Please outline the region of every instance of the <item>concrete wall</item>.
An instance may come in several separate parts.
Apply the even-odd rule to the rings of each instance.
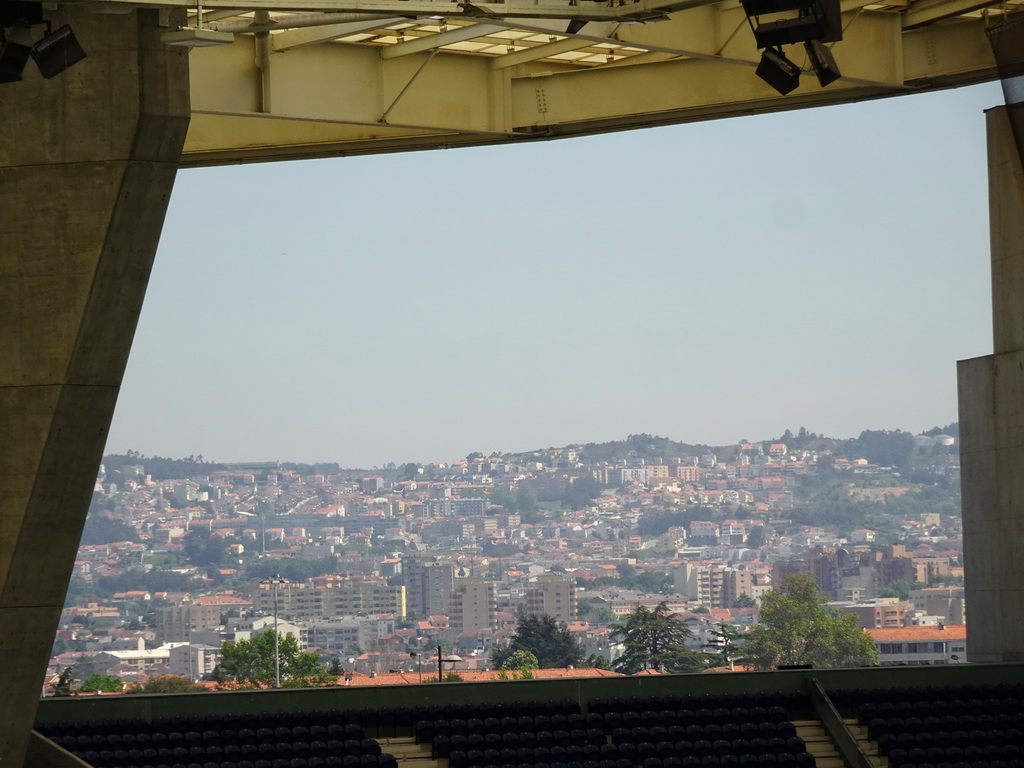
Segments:
[[[6,671],[0,697],[0,765],[22,766],[29,730],[155,252],[188,123],[189,109],[187,58],[158,44],[157,12],[99,15],[84,9],[50,13],[54,27],[70,22],[89,57],[51,80],[43,80],[30,61],[23,82],[0,84],[3,106],[0,115],[0,263],[0,431],[5,445],[0,453],[0,664]]]
[[[505,681],[481,683],[426,683],[422,685],[347,687],[139,696],[115,696],[49,699],[40,701],[38,723],[125,718],[139,718],[149,721],[155,718],[232,713],[284,712],[321,709],[340,711],[366,708],[434,706],[441,707],[450,704],[576,700],[586,712],[588,703],[595,698],[805,691],[808,679],[816,678],[827,691],[848,688],[884,689],[914,686],[951,686],[1024,682],[1024,665],[961,665],[942,667],[901,667],[831,670],[809,670],[543,680]]]
[[[994,354],[958,363],[965,573],[969,660],[983,662],[1024,661],[1024,565],[1018,553],[1024,540],[1024,300],[1024,168],[1012,127],[1011,112],[1022,107],[998,107],[987,112]]]

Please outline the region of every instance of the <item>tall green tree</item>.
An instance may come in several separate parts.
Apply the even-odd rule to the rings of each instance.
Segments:
[[[127,688],[125,693],[132,694],[202,692],[207,690],[205,686],[191,682],[187,679],[178,675],[168,674],[153,677],[140,684]]]
[[[250,640],[224,641],[221,650],[221,660],[212,676],[220,684],[232,682],[255,687],[272,687],[275,682],[274,630],[269,630],[252,636]],[[280,634],[278,640],[282,686],[322,685],[337,681],[321,663],[315,654],[301,651],[294,635]]]
[[[536,656],[529,651],[523,650],[518,650],[510,653],[502,665],[501,669],[535,669],[539,668],[539,662]]]
[[[611,639],[621,638],[625,652],[612,664],[616,671],[632,674],[647,669],[653,669],[664,672],[688,672],[701,670],[705,666],[703,655],[686,648],[685,643],[692,635],[690,628],[679,620],[678,614],[668,612],[667,604],[663,601],[653,609],[641,606],[627,617],[625,623],[609,625]]]
[[[733,603],[732,608],[736,609],[747,608],[756,608],[757,604],[756,600],[745,592],[740,594]]]
[[[83,693],[102,692],[119,693],[123,691],[124,687],[123,681],[119,678],[105,673],[97,673],[92,675],[82,683],[78,690]]]
[[[859,626],[857,616],[850,614],[835,615],[827,609],[826,600],[812,577],[802,574],[788,576],[777,589],[767,592],[761,599],[760,621],[747,634],[743,650],[744,662],[760,669],[768,669],[783,665],[809,664],[816,668],[831,668],[865,666],[877,664],[877,654],[872,639]]]
[[[508,645],[496,648],[492,651],[491,658],[492,665],[496,668],[502,668],[511,656],[518,651],[528,651],[536,657],[539,668],[552,668],[572,666],[578,666],[583,658],[582,648],[579,643],[564,626],[560,626],[552,616],[545,614],[532,614],[519,617],[515,634]]]
[[[719,666],[728,666],[732,671],[736,660],[740,655],[740,643],[742,636],[735,626],[725,623],[717,623],[715,629],[711,631],[711,640],[704,647],[712,650],[717,655],[717,662]]]

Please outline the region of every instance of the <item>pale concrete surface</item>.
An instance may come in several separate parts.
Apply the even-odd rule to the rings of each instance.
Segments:
[[[987,112],[994,344],[995,354],[958,363],[965,573],[969,660],[975,662],[1024,661],[1024,560],[1018,552],[1024,537],[1024,301],[1024,170],[1007,108],[1000,107]]]
[[[29,738],[24,764],[33,768],[89,768],[89,764],[79,758],[35,731],[32,731]]]
[[[186,54],[160,46],[155,11],[103,16],[83,10],[50,15],[55,27],[69,21],[89,58],[48,82],[29,64],[22,82],[2,85],[4,108],[0,113],[0,230],[0,433],[5,443],[0,455],[0,663],[7,672],[0,696],[0,766],[30,765],[25,755],[44,672],[159,237],[188,123],[188,74]]]

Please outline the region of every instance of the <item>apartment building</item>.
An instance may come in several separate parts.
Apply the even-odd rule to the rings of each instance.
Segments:
[[[288,583],[277,586],[276,611],[280,617],[301,621],[338,616],[392,614],[400,618],[406,616],[406,592],[404,586],[392,586],[382,579],[343,579],[320,585],[309,583]],[[276,612],[274,591],[270,585],[261,584],[254,595],[253,606],[257,613],[272,615]]]
[[[931,587],[909,591],[909,597],[914,607],[915,611],[933,616],[942,617],[948,625],[965,624],[965,593],[963,587]]]
[[[496,598],[495,582],[479,578],[455,578],[449,615],[451,628],[460,634],[472,634],[495,628]]]
[[[230,610],[238,611],[247,610],[252,607],[252,603],[243,599],[229,596],[212,595],[198,597],[191,601],[187,601],[177,605],[159,608],[156,612],[156,634],[158,643],[179,642],[187,642],[192,632],[213,628],[220,625],[222,616]]]
[[[832,605],[844,613],[851,613],[857,616],[861,627],[866,629],[885,628],[900,628],[906,625],[908,612],[913,611],[913,604],[894,598],[877,598],[873,600],[861,603],[833,603]]]
[[[872,638],[876,646],[880,666],[901,666],[942,665],[966,662],[966,625],[939,625],[933,626],[916,626],[893,629],[869,629],[865,630]]]
[[[731,608],[737,599],[742,595],[758,598],[765,589],[758,586],[756,572],[748,569],[727,566],[723,563],[715,563],[687,562],[678,567],[675,574],[675,590],[691,601],[709,608]]]
[[[430,615],[445,614],[450,610],[451,597],[454,586],[454,567],[449,563],[442,563],[437,558],[423,557],[402,557],[403,582],[405,587],[408,612],[413,619],[424,619]]]
[[[183,677],[191,681],[196,682],[211,674],[220,660],[221,652],[220,647],[201,643],[175,645],[171,648],[168,662],[171,674]]]
[[[577,590],[575,580],[550,574],[545,574],[537,577],[525,590],[525,606],[528,614],[545,614],[553,616],[557,622],[567,624],[575,620],[577,615]]]
[[[372,617],[343,616],[323,619],[315,619],[306,623],[305,648],[316,648],[325,653],[346,654],[354,647],[366,650],[373,648],[381,636],[394,631],[394,619],[383,619]]]

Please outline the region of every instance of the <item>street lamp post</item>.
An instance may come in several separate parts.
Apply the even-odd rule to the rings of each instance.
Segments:
[[[278,585],[288,581],[279,574],[274,574],[265,583],[271,583],[273,592],[274,635],[275,675],[275,687],[279,689],[281,685],[280,670],[279,639],[278,626],[279,621],[278,616]]]
[[[454,654],[447,657],[442,657],[442,646],[438,644],[437,649],[438,679],[438,682],[443,682],[443,664],[454,664],[463,660],[460,657]]]
[[[417,652],[410,653],[410,657],[417,659],[418,680],[419,684],[423,682],[422,673],[422,654]]]

